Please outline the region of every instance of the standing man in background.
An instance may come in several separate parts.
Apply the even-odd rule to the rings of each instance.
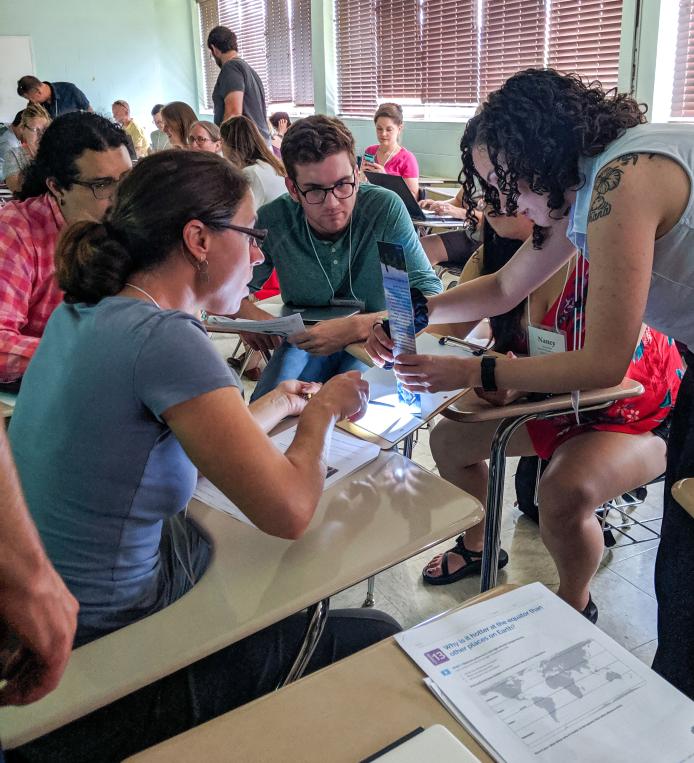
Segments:
[[[130,108],[128,103],[123,100],[116,100],[112,105],[112,114],[115,121],[122,126],[127,135],[131,138],[135,152],[138,158],[142,158],[148,154],[149,142],[144,129],[135,122],[130,115]]]
[[[43,82],[34,76],[26,75],[18,80],[17,91],[18,95],[30,102],[42,105],[53,119],[65,113],[76,111],[93,111],[88,99],[82,91],[73,84],[68,82]]]
[[[247,117],[255,123],[269,147],[270,135],[267,122],[265,96],[262,81],[253,68],[239,56],[236,34],[226,27],[218,26],[211,30],[208,36],[207,44],[213,58],[221,70],[212,95],[214,107],[214,121],[218,126],[231,117],[242,115]]]

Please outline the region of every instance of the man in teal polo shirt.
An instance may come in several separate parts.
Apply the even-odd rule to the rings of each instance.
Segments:
[[[414,227],[402,201],[392,192],[376,186],[358,184],[353,135],[340,120],[317,114],[294,123],[284,136],[281,151],[288,176],[286,180],[287,194],[259,209],[257,226],[269,231],[263,246],[266,261],[255,268],[251,291],[259,290],[275,266],[279,279],[283,302],[297,305],[328,306],[332,304],[352,304],[360,308],[360,314],[322,322],[291,338],[276,349],[257,386],[254,397],[260,397],[284,380],[293,378],[323,382],[336,374],[355,369],[365,370],[366,366],[343,350],[349,343],[364,341],[385,307],[385,301],[377,245],[378,240],[402,244],[411,285],[427,295],[439,293],[442,287],[422,249]],[[270,317],[258,307],[245,301],[238,316],[259,319]]]

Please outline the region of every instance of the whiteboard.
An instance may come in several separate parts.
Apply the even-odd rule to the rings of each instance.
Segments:
[[[17,112],[26,106],[27,101],[16,94],[17,81],[21,76],[34,73],[34,67],[30,36],[0,36],[0,50],[2,50],[2,66],[0,66],[0,122],[11,122]]]

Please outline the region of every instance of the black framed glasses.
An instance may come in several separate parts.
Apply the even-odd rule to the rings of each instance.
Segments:
[[[202,136],[189,136],[187,141],[189,145],[197,144],[198,145],[203,145],[207,142],[215,142],[211,138]]]
[[[336,199],[341,200],[349,198],[354,194],[357,184],[354,179],[350,181],[340,181],[331,187],[319,188],[313,188],[306,190],[301,189],[295,181],[294,185],[300,195],[305,199],[308,204],[315,205],[322,204],[330,191]]]
[[[268,234],[268,230],[264,229],[250,228],[229,223],[218,226],[224,228],[236,231],[244,234],[248,237],[250,245],[260,248]]]
[[[104,200],[112,198],[118,185],[128,173],[129,171],[122,174],[118,179],[110,178],[106,178],[94,181],[72,180],[73,184],[88,188],[92,191],[94,198],[98,200]]]

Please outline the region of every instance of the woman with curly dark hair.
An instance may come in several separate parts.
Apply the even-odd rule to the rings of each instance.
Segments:
[[[462,141],[464,198],[471,224],[477,183],[494,209],[527,216],[535,223],[533,235],[502,270],[429,299],[430,321],[440,323],[473,320],[510,309],[565,263],[577,247],[591,263],[591,292],[586,307],[586,340],[581,350],[520,359],[504,358],[489,360],[400,356],[394,369],[412,391],[449,389],[473,386],[547,392],[606,387],[621,382],[641,335],[643,322],[694,348],[694,196],[691,189],[694,164],[694,132],[688,124],[645,124],[644,109],[628,96],[604,91],[598,83],[585,84],[579,77],[545,69],[530,69],[514,75],[484,103],[479,114],[468,123]],[[653,667],[690,697],[694,692],[694,521],[669,495],[674,480],[694,474],[694,354],[688,352],[689,369],[683,381],[674,414],[669,448],[662,536],[656,567],[656,589],[659,605],[659,647]],[[379,362],[391,358],[392,345],[378,326],[369,340],[369,350]]]

